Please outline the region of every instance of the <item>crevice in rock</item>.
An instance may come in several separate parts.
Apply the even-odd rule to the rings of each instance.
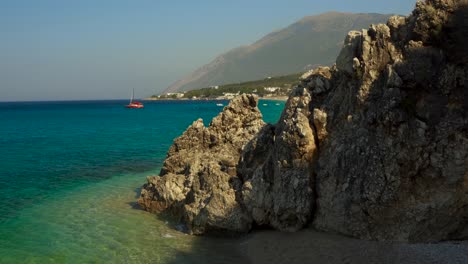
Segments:
[[[311,204],[311,209],[310,207],[311,214],[310,221],[311,223],[315,220],[316,212],[318,208],[318,194],[317,175],[316,171],[318,170],[317,166],[320,155],[320,143],[318,134],[318,130],[314,122],[315,118],[313,108],[313,102],[309,106],[310,117],[309,120],[309,124],[312,129],[314,141],[315,141],[315,148],[316,146],[315,154],[313,158],[310,163],[309,187],[312,191],[312,198],[313,202]]]
[[[312,116],[311,120],[309,120],[309,124],[312,129],[315,143],[316,148],[316,152],[317,158],[316,158],[318,161],[318,156],[320,152],[320,144],[319,140],[317,127],[315,125],[313,119],[314,121],[314,117],[313,114],[311,114]]]

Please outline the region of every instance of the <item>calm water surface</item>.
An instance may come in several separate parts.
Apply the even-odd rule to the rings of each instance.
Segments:
[[[85,101],[81,102],[36,102],[0,103],[0,263],[234,263],[239,261],[239,253],[231,251],[233,239],[204,238],[188,236],[172,229],[169,223],[155,215],[134,208],[140,187],[144,182],[147,175],[157,174],[168,149],[174,138],[178,136],[197,118],[203,118],[206,124],[223,109],[214,102],[173,102],[147,102],[144,109],[124,109],[125,101]],[[284,102],[260,101],[260,108],[267,122],[276,122],[284,106]]]

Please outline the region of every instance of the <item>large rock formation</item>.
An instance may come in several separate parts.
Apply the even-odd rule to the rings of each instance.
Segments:
[[[309,122],[309,114],[310,94],[304,89],[298,89],[290,96],[280,121],[275,127],[269,126],[246,146],[242,158],[239,163],[238,173],[243,181],[242,194],[244,204],[248,212],[258,225],[268,225],[281,230],[296,230],[304,226],[311,220],[314,201],[314,182],[311,174],[313,161],[316,157],[317,150],[313,130]]]
[[[292,92],[278,125],[266,125],[261,121],[254,97],[244,96],[235,100],[206,129],[201,122],[195,122],[171,147],[160,177],[150,177],[139,201],[149,211],[167,211],[180,216],[191,232],[198,234],[211,231],[226,230],[241,232],[248,231],[253,224],[269,226],[281,230],[296,230],[310,224],[319,229],[367,239],[411,241],[434,241],[468,238],[468,53],[464,47],[468,33],[468,1],[428,0],[419,3],[410,17],[391,17],[387,24],[372,25],[368,30],[349,32],[335,66],[316,69],[302,76],[302,84]]]
[[[461,16],[467,18],[467,6],[450,1],[435,0],[418,3],[412,17],[392,17],[387,24],[374,26],[360,32],[351,32],[346,39],[345,47],[339,57],[335,68],[329,70],[331,77],[324,81],[333,89],[311,106],[327,113],[327,137],[319,143],[321,149],[317,167],[317,207],[314,224],[317,228],[368,239],[414,241],[433,241],[464,238],[468,237],[468,111],[467,94],[468,70],[465,53],[464,58],[451,56],[452,50],[446,48],[445,42],[457,48],[466,44],[459,40],[457,30],[466,31],[468,25],[467,20],[460,24],[455,22]],[[315,74],[305,80],[314,99],[317,84]]]
[[[220,115],[213,119],[209,127],[205,127],[201,119],[194,122],[181,137],[177,138],[169,151],[159,176],[148,177],[148,182],[143,188],[139,202],[142,207],[150,212],[161,212],[166,211],[186,222],[189,233],[199,234],[221,230],[230,230],[238,232],[249,230],[252,222],[250,215],[245,212],[239,203],[240,195],[239,190],[242,183],[238,177],[236,167],[243,148],[260,130],[265,124],[257,107],[258,99],[254,96],[242,95],[231,102]]]

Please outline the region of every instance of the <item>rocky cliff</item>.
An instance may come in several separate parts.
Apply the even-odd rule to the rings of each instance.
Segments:
[[[173,215],[179,218],[187,225],[188,231],[194,234],[227,230],[238,232],[243,232],[250,229],[252,222],[250,215],[245,211],[239,202],[239,193],[235,191],[242,187],[242,181],[237,175],[237,170],[236,166],[241,155],[243,147],[265,126],[260,112],[257,107],[258,97],[242,95],[232,101],[229,105],[225,107],[222,113],[213,119],[209,127],[205,127],[201,119],[194,122],[180,137],[175,140],[168,153],[159,176],[148,177],[148,182],[143,188],[139,202],[146,210],[153,212],[169,211]]]
[[[419,2],[410,17],[393,17],[385,24],[373,25],[366,30],[350,32],[334,66],[319,68],[305,74],[300,85],[293,91],[277,125],[262,123],[255,96],[244,95],[234,100],[206,129],[200,121],[195,122],[171,147],[160,176],[149,177],[138,202],[147,210],[157,212],[170,212],[186,224],[190,233],[199,234],[215,231],[247,232],[253,225],[268,226],[279,230],[294,231],[310,224],[318,229],[366,239],[410,241],[437,241],[451,239],[466,239],[468,235],[468,52],[464,47],[468,33],[468,1],[428,0]]]

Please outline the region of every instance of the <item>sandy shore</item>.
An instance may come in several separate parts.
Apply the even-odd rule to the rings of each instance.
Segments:
[[[468,263],[468,242],[449,242],[434,244],[413,244],[385,242],[366,241],[354,239],[337,235],[321,233],[313,230],[305,230],[295,233],[285,233],[274,231],[258,231],[251,234],[240,243],[240,252],[246,256],[251,263],[285,263],[289,264],[318,263],[336,264],[343,263],[349,264],[354,263],[374,263],[378,264],[399,263],[411,264],[420,263]]]

